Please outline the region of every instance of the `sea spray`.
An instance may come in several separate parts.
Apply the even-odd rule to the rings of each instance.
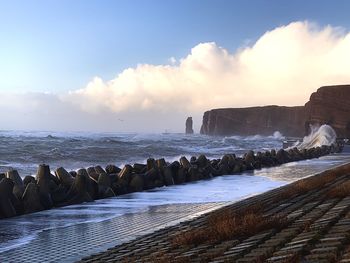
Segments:
[[[333,145],[336,141],[337,136],[336,133],[333,128],[329,125],[323,124],[325,125],[323,125],[319,127],[311,127],[311,133],[308,135],[304,137],[302,142],[295,145],[299,150],[304,149],[308,149],[316,147],[319,147],[324,145],[329,146]]]
[[[17,170],[22,177],[35,174],[39,163],[49,163],[53,170],[62,166],[69,170],[76,170],[82,167],[88,167],[94,165],[98,165],[105,166],[109,164],[114,164],[121,167],[127,163],[144,162],[150,157],[155,158],[165,158],[166,160],[173,161],[184,155],[189,158],[197,155],[204,154],[209,158],[218,158],[227,153],[234,153],[240,156],[249,150],[259,151],[263,151],[280,148],[282,144],[281,140],[270,136],[248,136],[214,137],[196,134],[189,136],[173,133],[165,134],[117,133],[113,134],[107,133],[69,133],[47,132],[4,132],[0,131],[0,173],[8,171],[11,167]]]

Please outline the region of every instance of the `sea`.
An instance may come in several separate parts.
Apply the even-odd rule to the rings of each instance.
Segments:
[[[5,172],[10,169],[16,169],[22,177],[36,174],[38,165],[44,163],[49,165],[52,170],[63,167],[67,170],[75,170],[92,166],[100,165],[104,167],[110,163],[121,167],[126,164],[145,163],[148,158],[164,158],[170,162],[177,160],[182,156],[190,157],[204,154],[209,158],[219,158],[228,153],[242,154],[249,150],[262,151],[281,148],[283,136],[278,132],[266,137],[258,135],[245,137],[238,136],[222,137],[213,137],[199,134],[189,135],[178,133],[145,134],[139,133],[100,133],[72,132],[16,131],[0,131],[0,172]]]
[[[126,164],[145,163],[148,158],[164,158],[169,162],[177,160],[182,156],[190,157],[204,154],[209,158],[218,158],[228,153],[233,153],[239,156],[250,150],[263,151],[282,148],[284,136],[277,131],[269,136],[209,136],[197,134],[189,135],[178,133],[161,133],[157,134],[135,133],[98,133],[74,132],[20,131],[0,131],[0,172],[5,172],[10,169],[17,169],[22,177],[29,175],[35,175],[38,165],[44,163],[49,165],[52,171],[61,166],[68,170],[75,170],[92,166],[113,164],[121,167]],[[38,233],[50,229],[57,229],[79,224],[87,224],[106,220],[127,214],[150,210],[154,206],[193,203],[226,202],[237,201],[287,184],[296,180],[350,161],[349,152],[324,156],[320,158],[289,163],[276,167],[246,172],[239,175],[225,175],[206,180],[167,187],[162,187],[138,193],[134,193],[84,204],[54,209],[8,219],[0,219],[0,253],[16,248],[33,241]]]

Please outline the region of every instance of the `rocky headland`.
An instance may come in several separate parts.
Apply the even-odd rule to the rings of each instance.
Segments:
[[[201,129],[201,134],[214,135],[253,135],[257,134],[266,135],[270,135],[276,131],[280,131],[284,136],[298,137],[302,137],[310,132],[310,125],[314,125],[319,126],[323,124],[327,124],[332,126],[336,132],[339,138],[350,138],[350,85],[338,85],[334,86],[325,86],[320,88],[310,96],[310,100],[303,106],[289,107],[272,105],[270,106],[243,108],[236,108],[214,109],[204,113]]]

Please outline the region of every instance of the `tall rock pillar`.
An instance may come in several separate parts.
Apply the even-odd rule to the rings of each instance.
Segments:
[[[192,134],[194,133],[193,128],[193,122],[192,117],[188,117],[186,120],[186,131],[185,129],[186,134]]]

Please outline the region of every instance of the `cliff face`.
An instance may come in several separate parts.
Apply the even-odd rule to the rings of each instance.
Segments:
[[[303,106],[290,107],[278,106],[272,106],[241,108],[213,109],[204,113],[201,133],[211,135],[252,135],[256,134],[267,135],[271,135],[274,131],[278,131],[287,136],[294,136],[301,137],[308,133],[309,129],[309,124],[330,124],[336,131],[339,137],[350,137],[350,85],[343,85],[339,86],[327,86],[319,88],[316,92],[312,94],[309,101]]]
[[[304,106],[296,107],[265,106],[265,107],[238,108],[218,109],[211,110],[204,113],[203,122],[201,129],[201,134],[216,135],[253,135],[257,134],[266,135],[271,135],[275,131],[279,131],[283,134],[289,134],[289,136],[297,136],[304,132],[303,122],[304,110]]]
[[[325,86],[318,89],[317,92],[312,93],[309,102],[305,103],[305,108],[307,116],[308,116],[307,123],[314,124],[328,124],[332,126],[335,130],[338,136],[339,137],[350,138],[350,85],[339,85],[337,86]]]

